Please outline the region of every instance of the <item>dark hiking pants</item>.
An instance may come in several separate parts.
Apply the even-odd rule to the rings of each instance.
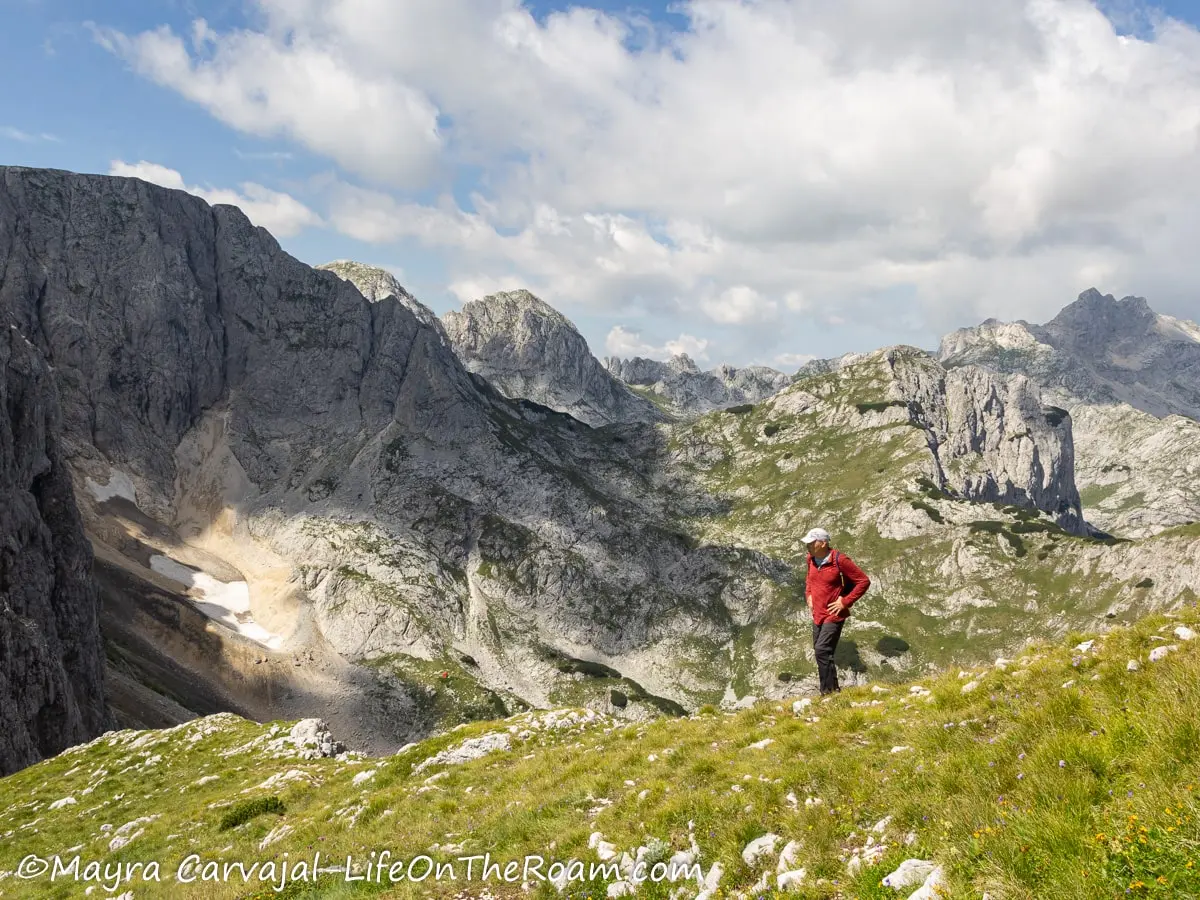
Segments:
[[[834,655],[844,622],[826,622],[820,625],[813,624],[813,645],[819,677],[820,692],[823,696],[839,690],[836,667],[834,663]]]

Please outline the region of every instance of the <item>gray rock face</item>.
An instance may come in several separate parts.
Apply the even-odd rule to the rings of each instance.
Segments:
[[[83,532],[59,438],[62,423],[53,380],[36,349],[11,326],[0,328],[0,777],[95,736],[111,725],[104,699],[103,654],[99,629],[96,588],[92,580],[92,552]]]
[[[978,327],[957,330],[943,339],[938,357],[949,367],[973,364],[1001,373],[1019,373],[1036,382],[1049,401],[1070,411],[1078,455],[1076,475],[1087,519],[1106,531],[1126,537],[1145,537],[1171,527],[1200,520],[1200,472],[1194,463],[1200,436],[1194,422],[1200,415],[1200,325],[1154,313],[1143,298],[1129,297],[1119,301],[1089,289],[1045,326],[987,320]]]
[[[460,312],[447,312],[443,323],[457,354],[467,369],[482,376],[508,398],[530,400],[595,426],[619,422],[659,422],[665,418],[649,401],[642,399],[609,374],[591,353],[585,339],[568,319],[526,290],[496,294],[466,303]]]
[[[746,403],[755,403],[773,395],[791,383],[791,378],[783,373],[765,366],[752,366],[737,368],[723,364],[710,371],[701,371],[687,354],[677,354],[665,363],[640,357],[624,360],[614,357],[605,358],[604,363],[609,372],[627,384],[642,388],[678,415],[687,417]]]

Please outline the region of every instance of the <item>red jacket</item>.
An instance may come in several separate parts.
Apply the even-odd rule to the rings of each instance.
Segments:
[[[840,596],[847,609],[868,590],[871,583],[869,578],[850,558],[832,548],[823,565],[818,567],[810,555],[806,585],[806,595],[811,598],[811,610],[815,624],[845,621],[848,615],[835,616],[828,611],[829,605]]]

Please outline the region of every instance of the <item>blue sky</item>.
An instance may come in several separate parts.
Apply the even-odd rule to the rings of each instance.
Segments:
[[[1018,83],[1005,98],[1033,104],[1048,122],[944,185],[944,164],[921,169],[920,159],[946,148],[945,134],[969,133],[979,121],[937,120],[938,97],[914,106],[913,118],[931,118],[900,145],[929,138],[929,155],[911,147],[892,178],[864,164],[896,136],[889,110],[863,106],[841,133],[815,134],[837,116],[806,93],[807,82],[755,71],[756,57],[811,58],[829,93],[858,90],[872,68],[854,59],[858,35],[874,56],[921,57],[962,91],[953,47],[986,38],[999,73],[1013,54],[1072,56],[1076,48],[1024,49],[1020,5],[990,31],[1013,27],[1013,49],[957,20],[944,0],[912,1],[914,30],[903,47],[873,33],[868,17],[818,22],[807,0],[733,3],[701,24],[696,11],[661,2],[634,5],[594,0],[595,21],[557,17],[566,4],[527,2],[535,27],[523,47],[559,47],[510,90],[436,68],[368,66],[363,34],[328,35],[316,22],[292,22],[313,46],[340,59],[347,85],[387,84],[429,100],[442,129],[433,170],[413,179],[362,162],[351,144],[377,140],[380,118],[357,121],[361,134],[330,142],[284,98],[263,100],[279,123],[259,134],[238,121],[237,103],[256,103],[250,68],[222,83],[236,101],[188,96],[187,79],[153,67],[148,45],[99,40],[97,30],[131,40],[165,26],[186,44],[195,20],[203,17],[234,61],[233,34],[243,29],[266,35],[282,21],[265,0],[0,0],[0,162],[107,174],[114,162],[155,164],[203,191],[240,191],[249,182],[290,198],[317,221],[279,236],[284,247],[309,264],[347,257],[394,268],[417,296],[441,313],[477,290],[526,284],[575,320],[597,355],[697,348],[702,364],[759,362],[787,369],[808,356],[826,356],[899,342],[933,346],[942,331],[987,317],[1045,319],[1086,287],[1144,295],[1160,310],[1197,319],[1200,273],[1177,249],[1196,218],[1184,202],[1200,191],[1194,145],[1179,144],[1177,111],[1200,99],[1200,73],[1187,62],[1188,25],[1200,24],[1200,2],[1104,3],[1116,27],[1160,56],[1108,77],[1130,81],[1098,95],[1090,77],[1050,67],[1067,109],[1096,109],[1083,123],[1107,137],[1095,144],[1095,184],[1082,183],[1072,154],[1085,153],[1052,128],[1055,115]],[[571,55],[602,44],[605,22],[650,20],[664,42],[679,37],[688,68],[663,64],[637,29],[605,53],[579,59],[577,84]],[[1162,112],[1138,126],[1151,148],[1120,144],[1121,98]],[[816,123],[792,133],[778,123],[792,101]],[[447,0],[442,9],[496,11],[500,0]],[[756,51],[766,37],[793,25],[793,44]],[[838,48],[834,65],[805,36],[817,30]],[[1074,0],[1061,0],[1062,21],[1089,23]],[[1095,34],[1097,60],[1125,51]],[[1155,15],[1177,19],[1183,30],[1155,33]],[[978,90],[1024,77],[1021,63]],[[408,134],[398,125],[386,137],[407,153]],[[517,96],[499,124],[485,112]],[[297,0],[294,7],[336,7],[341,0]],[[964,143],[949,169],[982,151]],[[765,93],[779,106],[746,116]],[[462,66],[470,65],[481,44],[463,44]],[[562,109],[590,111],[564,124]],[[636,177],[649,166],[662,166],[660,177]],[[724,89],[746,71],[745,89]],[[815,174],[793,182],[790,172],[811,169]],[[1130,234],[1107,238],[1127,220]]]

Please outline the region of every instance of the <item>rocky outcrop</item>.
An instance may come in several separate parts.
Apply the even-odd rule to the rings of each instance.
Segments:
[[[855,396],[882,395],[885,399],[856,404],[856,409],[878,422],[907,421],[925,430],[931,455],[931,476],[940,488],[972,501],[1011,504],[1050,513],[1061,527],[1076,533],[1085,532],[1074,475],[1074,450],[1070,418],[1066,411],[1043,403],[1037,385],[1025,376],[1001,376],[972,365],[947,370],[928,354],[913,347],[895,347],[848,359],[826,368],[823,379],[800,381],[798,387],[821,396],[851,401]]]
[[[886,351],[882,356],[893,377],[892,395],[908,404],[915,421],[927,428],[943,486],[971,500],[1022,505],[1052,514],[1060,526],[1075,533],[1084,533],[1080,499],[1074,477],[1074,448],[1070,417],[1066,410],[1043,403],[1036,383],[1022,376],[999,377],[977,366],[960,367],[947,371],[922,352],[905,349]]]
[[[83,532],[59,438],[62,423],[54,383],[37,350],[11,326],[0,328],[0,777],[102,733],[111,723],[106,709],[96,587],[92,579],[92,552]]]
[[[739,368],[723,364],[710,371],[701,371],[688,354],[677,354],[666,362],[637,357],[626,360],[614,357],[605,358],[604,363],[609,372],[627,384],[641,388],[679,416],[689,417],[736,405],[757,402],[771,396],[791,383],[791,378],[783,373],[765,366],[751,366]]]
[[[1069,406],[1076,451],[1076,479],[1087,521],[1107,533],[1129,538],[1145,538],[1177,526],[1200,522],[1200,422],[1177,414],[1160,419],[1125,404],[1094,404],[1078,402]]]
[[[1192,464],[1197,448],[1196,420],[1200,415],[1200,325],[1155,313],[1142,298],[1127,297],[1119,301],[1093,290],[1085,292],[1044,326],[988,320],[979,326],[956,331],[942,339],[938,358],[949,368],[973,364],[996,372],[1024,375],[1039,385],[1046,399],[1070,412],[1077,454],[1076,478],[1083,500],[1085,517],[1103,530],[1127,537],[1144,537],[1172,527],[1200,520],[1200,471]]]
[[[461,310],[445,313],[444,326],[459,358],[468,370],[480,375],[507,397],[529,400],[596,426],[620,422],[657,422],[665,418],[652,403],[637,396],[619,381],[613,378],[591,353],[584,338],[567,318],[526,290],[494,294],[464,304]]]

